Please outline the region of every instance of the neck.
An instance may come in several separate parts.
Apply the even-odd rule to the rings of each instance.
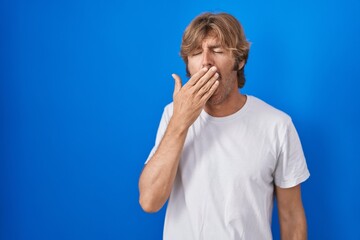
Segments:
[[[238,90],[237,87],[222,103],[214,105],[212,104],[207,103],[204,108],[205,111],[210,115],[216,117],[224,117],[233,114],[238,111],[244,106],[247,99],[246,95],[241,94]]]

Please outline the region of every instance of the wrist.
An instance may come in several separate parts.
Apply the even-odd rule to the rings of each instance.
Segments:
[[[181,136],[186,136],[187,132],[189,128],[189,126],[182,121],[181,122],[181,118],[177,118],[176,116],[172,116],[168,125],[168,131],[172,133],[172,135]]]

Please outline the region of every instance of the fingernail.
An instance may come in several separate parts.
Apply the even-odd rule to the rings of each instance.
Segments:
[[[216,67],[214,66],[209,69],[212,71],[216,71]]]

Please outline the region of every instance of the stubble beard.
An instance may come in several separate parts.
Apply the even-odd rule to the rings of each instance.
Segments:
[[[218,105],[224,102],[229,96],[230,92],[231,92],[233,87],[232,86],[233,84],[231,80],[229,79],[228,79],[224,81],[219,72],[219,77],[218,82],[219,80],[219,85],[217,89],[212,96],[208,99],[207,104],[212,105]]]

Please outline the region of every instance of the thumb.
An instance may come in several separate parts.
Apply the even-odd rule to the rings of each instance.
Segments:
[[[173,79],[175,80],[175,84],[174,88],[173,97],[175,97],[175,96],[180,90],[182,86],[182,82],[180,77],[176,74],[172,74]]]

